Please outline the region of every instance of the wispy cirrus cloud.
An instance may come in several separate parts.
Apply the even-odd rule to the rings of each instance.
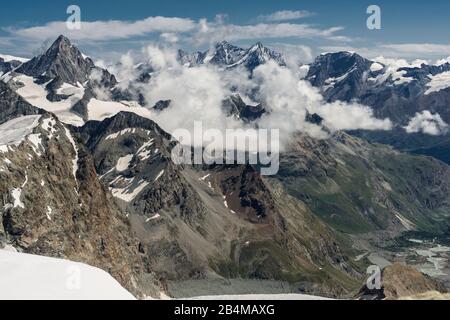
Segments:
[[[304,10],[299,10],[295,11],[289,10],[281,10],[283,11],[279,11],[266,15],[262,15],[258,16],[258,20],[263,21],[269,22],[286,21],[300,19],[310,17],[314,15],[314,13]]]

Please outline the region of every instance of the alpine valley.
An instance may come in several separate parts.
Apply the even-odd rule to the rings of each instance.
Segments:
[[[312,130],[294,130],[281,150],[278,174],[263,177],[258,166],[247,164],[180,165],[172,161],[172,150],[180,144],[173,136],[165,120],[176,118],[175,90],[157,97],[151,94],[166,70],[151,59],[133,64],[133,78],[124,79],[114,72],[124,66],[119,64],[106,69],[98,66],[62,35],[46,51],[30,60],[0,55],[0,246],[22,253],[76,261],[104,270],[137,298],[184,297],[222,295],[269,294],[305,294],[331,298],[395,298],[433,291],[445,292],[450,286],[449,260],[450,188],[450,63],[399,66],[386,61],[371,61],[355,53],[341,52],[321,54],[311,65],[297,65],[298,80],[330,106],[357,103],[370,109],[377,121],[389,121],[389,128],[334,128],[326,113],[312,108],[295,120],[323,135],[311,134]],[[174,55],[181,69],[192,73],[191,82],[200,81],[201,70],[214,70],[220,80],[241,77],[255,85],[245,92],[234,86],[221,103],[224,117],[245,127],[257,127],[276,112],[265,86],[258,81],[264,68],[288,69],[287,58],[259,43],[244,49],[223,41],[208,51],[191,53],[180,50]],[[384,284],[381,290],[374,292],[364,287],[367,267],[374,264],[383,266]],[[179,115],[181,122],[186,114],[198,111],[188,109]]]

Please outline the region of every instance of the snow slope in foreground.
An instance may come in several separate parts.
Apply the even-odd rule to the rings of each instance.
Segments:
[[[107,273],[99,269],[83,264],[64,260],[0,250],[0,300],[133,300],[135,298]]]

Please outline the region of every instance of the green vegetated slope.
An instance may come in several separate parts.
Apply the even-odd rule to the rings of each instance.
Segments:
[[[303,137],[292,143],[291,150],[282,156],[280,172],[277,177],[286,187],[289,193],[305,202],[312,211],[337,230],[347,233],[355,234],[379,230],[390,230],[395,234],[411,229],[425,230],[432,232],[442,232],[448,230],[449,186],[450,170],[447,165],[430,157],[416,156],[396,151],[390,147],[370,143],[346,134],[338,134],[335,139],[319,141]]]

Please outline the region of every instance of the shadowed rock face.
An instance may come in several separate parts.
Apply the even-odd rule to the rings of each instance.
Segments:
[[[195,66],[206,64],[212,64],[227,69],[233,69],[239,67],[243,67],[251,72],[259,66],[273,59],[277,63],[282,66],[286,65],[283,55],[265,47],[260,42],[247,49],[240,48],[231,44],[226,41],[222,41],[215,46],[214,50],[203,52],[197,52],[190,54],[183,51],[178,51],[178,59],[182,65]]]
[[[366,88],[367,75],[371,73],[370,68],[373,62],[364,58],[357,54],[348,52],[338,52],[320,55],[316,59],[310,66],[306,79],[311,82],[312,85],[321,89],[326,99],[332,101],[340,100],[347,101],[359,97]],[[379,71],[373,74],[379,73]]]
[[[0,82],[0,124],[1,124],[19,116],[32,115],[42,114],[44,111],[32,106],[28,103],[22,98],[13,91],[8,85],[1,81]]]
[[[246,104],[242,99],[239,94],[231,96],[224,100],[222,104],[222,108],[226,115],[226,116],[230,117],[232,116],[245,122],[248,123],[256,120],[266,113],[266,109],[262,105],[252,106]]]
[[[94,76],[98,80],[93,80],[104,86],[111,87],[117,83],[115,77],[110,74],[105,70],[96,67],[91,59],[83,56],[79,49],[75,46],[64,36],[60,36],[45,53],[21,65],[16,71],[38,79],[44,80],[57,78],[60,83],[68,83],[73,85],[82,84],[91,79],[91,75],[94,70],[99,74]]]
[[[22,63],[22,62],[15,60],[5,61],[1,56],[0,58],[0,75],[3,74],[5,74],[20,66]]]
[[[138,242],[134,237],[129,224],[107,190],[99,182],[90,153],[82,145],[75,142],[75,134],[71,132],[52,115],[29,105],[0,83],[1,89],[0,97],[9,97],[9,104],[0,104],[1,123],[26,115],[35,115],[42,114],[37,125],[29,136],[24,136],[21,143],[0,152],[0,243],[6,242],[15,246],[18,250],[28,253],[53,257],[65,258],[99,267],[110,273],[123,285],[136,294],[140,294],[141,290],[135,280],[142,273],[143,265],[138,249]]]
[[[129,220],[140,241],[140,250],[145,257],[145,268],[154,272],[162,282],[209,278],[214,274],[226,277],[241,277],[253,279],[302,281],[302,286],[313,288],[311,279],[320,273],[318,265],[330,266],[343,276],[339,281],[320,279],[315,290],[326,295],[339,296],[353,286],[351,277],[359,275],[337,245],[332,231],[322,224],[297,200],[288,196],[280,186],[274,186],[264,180],[252,166],[216,166],[201,168],[185,165],[181,166],[173,164],[170,157],[175,142],[151,121],[130,113],[121,113],[102,122],[89,122],[79,132],[83,142],[91,151],[97,171],[104,185],[110,189],[120,206],[129,216]],[[305,271],[302,277],[297,273],[298,268]],[[126,158],[125,166],[119,165]],[[137,192],[133,197],[126,197]]]
[[[26,252],[66,258],[88,263],[107,270],[132,292],[158,296],[159,289],[172,281],[226,278],[286,281],[297,291],[340,298],[360,285],[361,267],[350,258],[353,252],[341,234],[357,236],[364,232],[386,233],[393,237],[410,229],[444,232],[448,226],[444,220],[450,206],[449,190],[450,172],[448,166],[432,159],[407,155],[384,146],[374,145],[344,133],[338,133],[326,141],[301,135],[294,137],[289,149],[281,155],[280,172],[274,177],[261,177],[255,167],[248,165],[219,165],[205,166],[177,165],[172,162],[171,153],[177,142],[152,121],[125,111],[101,122],[92,121],[79,128],[67,128],[53,116],[29,105],[0,82],[0,124],[19,116],[42,114],[39,125],[34,130],[32,139],[0,154],[0,241],[5,241]],[[85,96],[72,108],[86,119],[86,105],[95,94],[93,86],[114,87],[115,78],[97,68],[64,38],[60,37],[45,54],[24,65],[22,70],[41,81],[48,80],[49,100],[65,99],[54,92],[64,83],[75,83],[85,79]],[[370,70],[371,62],[356,55],[342,54],[335,57],[322,57],[325,67],[317,66],[316,72],[324,85],[329,76],[336,78],[349,73],[341,92],[342,99],[361,94],[366,89],[358,84]],[[246,51],[222,42],[213,62],[230,67],[241,65],[251,69],[270,59],[282,58],[258,44]],[[251,123],[267,111],[261,106],[247,106],[239,96],[232,96],[223,105],[227,114]],[[307,114],[307,122],[321,124],[323,119],[314,114]],[[185,60],[197,62],[207,57],[199,54]],[[170,108],[170,101],[162,101],[155,109]],[[93,71],[100,71],[93,80],[91,76]]]
[[[158,101],[153,108],[154,110],[159,111],[159,112],[164,110],[170,107],[171,103],[171,101],[169,100],[160,100],[162,101]]]
[[[4,74],[11,71],[12,69],[12,67],[10,63],[6,62],[1,58],[0,59],[0,75]]]
[[[414,153],[429,155],[450,164],[450,135],[431,136],[420,133],[411,134],[406,132],[402,127],[406,126],[412,117],[421,112],[427,110],[434,114],[438,113],[446,123],[450,123],[450,110],[448,106],[450,102],[450,88],[428,92],[432,78],[450,71],[450,63],[439,65],[427,65],[423,64],[419,67],[407,67],[398,69],[395,76],[389,74],[389,67],[366,59],[356,54],[347,52],[338,52],[321,55],[311,65],[306,79],[314,86],[319,88],[327,101],[355,101],[372,108],[376,117],[381,118],[390,118],[396,127],[391,131],[358,131],[353,134],[378,143],[389,144],[399,149]],[[396,77],[400,75],[403,80],[399,81]],[[378,68],[371,68],[375,64]]]
[[[83,83],[88,80],[88,78],[92,70],[95,66],[91,59],[87,58],[85,59],[77,48],[71,44],[69,40],[63,36],[60,36],[46,52],[42,55],[34,58],[28,62],[25,63],[16,71],[36,78],[43,77],[54,78],[58,77],[61,81],[76,85],[78,82]]]

